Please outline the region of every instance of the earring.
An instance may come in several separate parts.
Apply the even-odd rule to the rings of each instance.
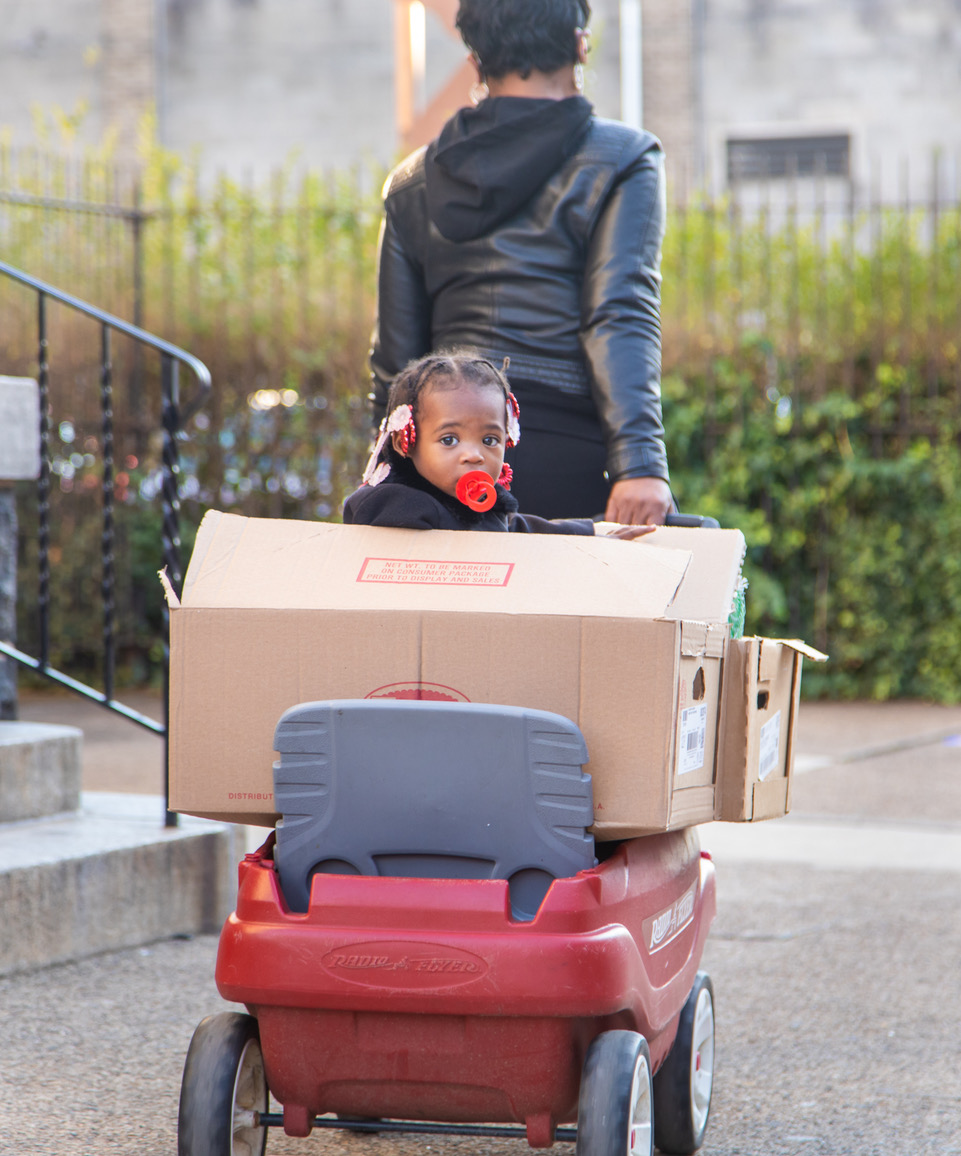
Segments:
[[[584,88],[584,66],[580,63],[574,64],[573,77],[574,85],[578,93],[582,93]]]
[[[469,98],[473,106],[476,107],[489,96],[489,90],[485,81],[477,81],[471,88],[469,94]]]

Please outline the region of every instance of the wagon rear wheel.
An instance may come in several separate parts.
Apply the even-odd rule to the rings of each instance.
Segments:
[[[268,1092],[256,1020],[248,1015],[230,1012],[205,1018],[197,1027],[187,1053],[182,1081],[178,1127],[178,1156],[264,1156],[267,1128],[259,1123],[257,1114],[268,1110]]]
[[[578,1109],[576,1156],[651,1156],[653,1149],[653,1097],[649,1048],[644,1037],[634,1032],[618,1030],[603,1033],[594,1040],[588,1051],[583,1070]]]

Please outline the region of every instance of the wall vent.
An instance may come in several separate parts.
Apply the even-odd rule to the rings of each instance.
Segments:
[[[727,174],[729,183],[800,177],[830,176],[847,178],[849,174],[850,136],[846,134],[831,135],[753,138],[732,138],[727,140]]]

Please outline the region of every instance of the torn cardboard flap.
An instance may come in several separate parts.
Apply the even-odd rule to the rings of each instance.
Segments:
[[[829,660],[829,656],[822,652],[798,639],[771,638],[763,640],[787,647],[799,654],[812,660],[818,662],[824,662]]]
[[[174,588],[167,575],[167,568],[165,567],[157,572],[163,589],[166,602],[171,609],[179,608],[181,604]]]
[[[757,676],[759,684],[766,684],[775,681],[780,675],[784,660],[783,655],[784,650],[820,662],[827,661],[828,656],[798,639],[784,639],[758,638],[757,643],[757,659],[758,663]]]
[[[702,657],[722,658],[729,632],[726,624],[708,623],[697,621],[683,621],[681,625],[681,655],[691,657]],[[664,615],[670,619],[674,615]]]
[[[652,548],[689,550],[693,557],[683,584],[666,615],[677,620],[694,620],[710,623],[727,623],[733,607],[746,549],[745,537],[739,530],[680,527],[660,527],[649,539]]]

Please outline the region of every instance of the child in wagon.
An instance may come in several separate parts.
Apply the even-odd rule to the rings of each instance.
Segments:
[[[504,461],[505,451],[520,439],[518,406],[504,374],[486,360],[465,354],[436,354],[411,363],[393,381],[386,413],[360,487],[344,502],[344,523],[406,528],[593,535],[596,527],[589,519],[551,520],[519,513],[516,501],[510,493],[511,469]],[[649,533],[655,526],[620,526],[607,531],[605,536],[630,539]]]

